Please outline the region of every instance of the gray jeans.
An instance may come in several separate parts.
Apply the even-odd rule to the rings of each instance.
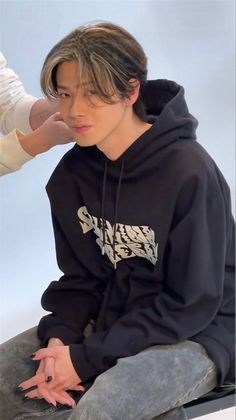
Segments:
[[[186,341],[176,345],[160,345],[154,346],[134,356],[119,359],[115,366],[97,377],[93,384],[85,394],[79,399],[76,409],[69,409],[60,405],[56,408],[41,400],[29,400],[23,401],[23,394],[16,389],[18,384],[34,375],[36,366],[29,356],[40,347],[35,327],[13,338],[0,346],[0,420],[7,420],[41,419],[48,420],[148,420],[152,419],[165,420],[183,420],[187,418],[182,405],[208,392],[217,385],[217,372],[215,366],[206,353],[202,346],[194,342]]]

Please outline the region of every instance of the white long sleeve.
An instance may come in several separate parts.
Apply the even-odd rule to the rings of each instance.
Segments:
[[[6,59],[0,51],[0,132],[7,135],[0,139],[0,176],[19,169],[21,166],[32,158],[29,154],[25,152],[18,141],[16,128],[26,134],[31,132],[32,130],[29,123],[30,112],[33,105],[38,99],[38,98],[28,94],[25,90],[22,83],[14,71],[6,67]]]
[[[6,67],[6,59],[0,51],[0,131],[5,134],[9,133],[11,131],[16,128],[22,131],[26,134],[32,131],[29,122],[29,118],[31,109],[33,105],[38,99],[38,98],[28,94],[25,90],[23,85],[19,78],[14,71]]]
[[[14,171],[20,169],[22,165],[32,159],[33,157],[26,152],[24,150],[21,146],[18,140],[17,134],[17,130],[13,130],[12,132],[0,139],[0,177]]]

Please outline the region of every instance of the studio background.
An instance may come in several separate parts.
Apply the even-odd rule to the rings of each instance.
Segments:
[[[78,25],[97,20],[108,20],[121,25],[131,32],[143,46],[149,59],[149,78],[166,78],[174,80],[185,87],[186,97],[190,112],[199,120],[198,140],[208,151],[218,164],[230,186],[234,204],[234,28],[234,1],[154,1],[142,0],[75,1],[41,0],[21,1],[1,0],[0,5],[0,48],[8,61],[8,65],[18,73],[28,92],[36,96],[42,96],[39,85],[39,75],[45,57],[53,45]],[[50,175],[62,156],[72,145],[55,148],[26,164],[20,171],[1,178],[0,183],[1,216],[0,221],[1,236],[0,245],[1,296],[0,305],[0,341],[4,341],[19,332],[36,324],[43,314],[40,304],[41,294],[51,281],[59,278],[61,274],[57,267],[49,205],[45,190],[45,186]],[[66,203],[66,197],[62,195],[61,200]]]

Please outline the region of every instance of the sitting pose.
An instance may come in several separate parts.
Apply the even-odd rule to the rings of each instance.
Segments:
[[[94,25],[80,27],[61,40],[48,54],[42,69],[41,84],[46,97],[57,99],[62,117],[71,130],[77,144],[63,157],[48,182],[47,191],[51,206],[58,264],[63,274],[59,281],[53,281],[42,295],[42,307],[50,313],[41,318],[38,326],[13,338],[1,346],[1,365],[0,402],[3,420],[39,419],[102,420],[147,420],[155,418],[162,420],[184,420],[186,416],[183,405],[234,378],[234,223],[231,212],[229,187],[214,161],[196,140],[197,120],[189,113],[184,97],[184,89],[172,80],[147,80],[146,57],[142,48],[132,35],[120,27],[110,23],[99,23]]]

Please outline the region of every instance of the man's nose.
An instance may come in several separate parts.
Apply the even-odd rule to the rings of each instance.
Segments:
[[[84,116],[86,112],[86,108],[85,101],[79,96],[78,96],[72,100],[74,101],[72,102],[70,107],[69,112],[70,117],[74,118],[80,116]]]

